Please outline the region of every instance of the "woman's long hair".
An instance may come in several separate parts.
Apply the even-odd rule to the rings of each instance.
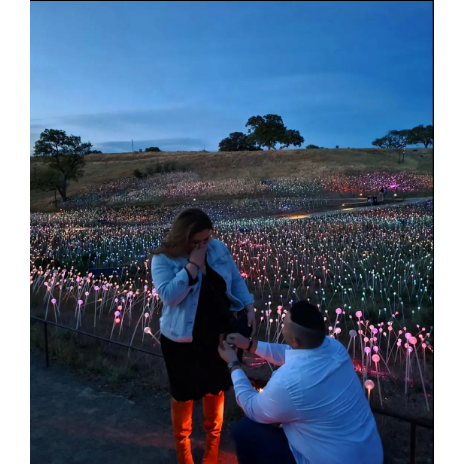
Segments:
[[[169,257],[174,258],[184,255],[186,252],[186,248],[189,241],[194,235],[207,229],[213,229],[213,225],[211,220],[206,213],[199,209],[191,208],[181,212],[175,219],[171,229],[166,237],[158,248],[151,251],[151,258],[155,255],[164,254]]]

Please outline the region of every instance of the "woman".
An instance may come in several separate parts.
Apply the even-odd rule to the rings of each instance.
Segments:
[[[254,298],[250,293],[228,249],[222,242],[212,239],[213,225],[209,217],[200,209],[186,209],[178,215],[167,237],[152,254],[151,270],[154,285],[163,303],[162,316],[160,320],[161,346],[169,379],[171,394],[171,414],[176,445],[178,463],[193,464],[190,439],[192,428],[193,401],[203,399],[204,425],[206,434],[206,444],[203,464],[217,463],[224,408],[224,393],[232,384],[229,370],[218,354],[219,337],[237,331],[249,337],[255,329]]]

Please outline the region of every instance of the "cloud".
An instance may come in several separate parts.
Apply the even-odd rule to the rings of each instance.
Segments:
[[[205,140],[197,138],[167,138],[163,139],[141,140],[133,140],[134,151],[143,150],[149,147],[158,147],[163,151],[194,151],[203,149],[206,144]],[[132,151],[132,141],[106,141],[104,142],[95,143],[94,148],[102,151],[105,153],[126,153]]]
[[[219,141],[235,130],[241,130],[244,125],[242,118],[231,116],[231,112],[220,108],[216,109],[198,107],[182,107],[153,110],[139,110],[108,113],[71,115],[43,120],[31,120],[31,150],[41,131],[47,128],[54,128],[64,130],[69,134],[80,135],[83,141],[89,141],[98,149],[111,151],[114,147],[118,151],[131,151],[131,140],[134,140],[134,147],[141,148],[152,145],[169,150],[196,150],[206,148],[210,150],[215,150]]]

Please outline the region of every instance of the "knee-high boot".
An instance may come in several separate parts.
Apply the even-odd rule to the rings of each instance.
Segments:
[[[178,402],[172,399],[171,400],[171,415],[175,440],[176,438],[176,446],[177,460],[179,464],[194,464],[191,447],[191,442],[190,437],[192,433],[193,409],[193,400],[185,402]]]
[[[220,439],[221,431],[223,423],[224,403],[224,392],[221,392],[217,395],[208,395],[203,398],[203,410],[204,418],[203,427],[206,433],[206,439],[205,452],[202,464],[217,464],[218,460]]]

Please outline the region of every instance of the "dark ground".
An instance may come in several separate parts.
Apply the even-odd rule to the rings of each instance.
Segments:
[[[49,368],[45,367],[43,352],[31,348],[30,372],[31,376],[31,464],[69,464],[74,463],[97,464],[139,464],[143,463],[172,464],[176,463],[170,415],[169,395],[165,393],[154,393],[144,398],[139,397],[132,401],[120,395],[104,391],[98,385],[75,372],[55,362]],[[201,403],[195,404],[193,444],[195,461],[200,464],[203,453],[204,435],[201,426]],[[225,424],[221,446],[220,464],[236,464],[233,447],[229,437],[230,427]]]

